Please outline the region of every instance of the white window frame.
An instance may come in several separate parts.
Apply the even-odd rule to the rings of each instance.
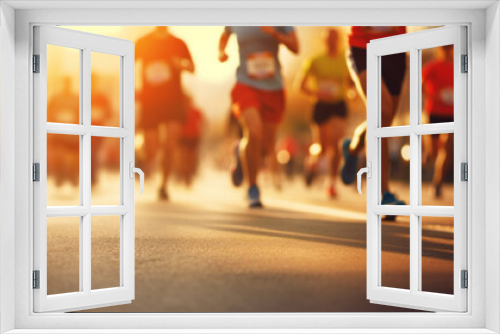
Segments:
[[[135,297],[135,213],[133,168],[135,163],[134,137],[135,131],[134,45],[131,41],[50,26],[35,26],[34,31],[34,52],[39,55],[39,73],[33,76],[34,90],[34,162],[39,163],[40,169],[39,181],[33,185],[34,213],[34,269],[39,271],[39,288],[34,290],[34,308],[36,312],[63,311],[70,311],[130,303]],[[79,81],[80,93],[80,124],[47,123],[47,78],[48,74],[47,57],[48,45],[56,45],[60,47],[78,50],[80,61]],[[47,295],[47,221],[48,217],[77,217],[79,221],[79,291],[51,295]],[[79,166],[79,187],[80,193],[78,206],[47,206],[47,150],[47,134],[79,135],[80,139]],[[120,84],[120,123],[118,127],[96,126],[91,124],[91,56],[93,52],[115,56],[120,62],[119,80]],[[91,259],[92,217],[113,216],[119,217],[120,225],[120,255],[119,286],[93,290],[91,282],[92,278]],[[120,155],[120,205],[91,205],[91,138],[96,136],[119,139]]]
[[[88,329],[88,333],[105,332],[105,329],[129,329],[128,333],[145,333],[149,329],[170,328],[172,333],[181,328],[198,328],[189,332],[248,332],[275,333],[294,332],[339,333],[350,328],[349,333],[391,332],[396,333],[439,332],[488,333],[500,331],[500,244],[499,240],[500,200],[500,136],[498,131],[500,124],[498,91],[500,91],[500,21],[498,3],[492,1],[478,2],[472,1],[454,2],[440,1],[428,2],[408,1],[395,3],[388,1],[371,1],[368,7],[365,1],[292,1],[220,3],[215,1],[197,2],[119,2],[123,6],[130,6],[135,9],[102,10],[95,7],[120,6],[112,2],[83,1],[73,4],[43,1],[32,2],[5,1],[1,3],[0,54],[0,182],[0,299],[0,331],[15,329],[15,333],[34,333],[38,329],[70,333],[77,329]],[[468,219],[471,223],[468,232],[469,271],[468,312],[424,314],[358,313],[224,314],[33,314],[30,253],[32,249],[32,184],[30,180],[32,148],[32,78],[31,74],[32,28],[34,24],[75,25],[250,25],[270,24],[285,25],[421,25],[464,24],[469,27],[469,107],[468,124],[470,161],[469,172],[470,177]],[[36,9],[15,10],[10,6]],[[74,6],[64,10],[61,6]],[[462,9],[450,8],[454,5]]]
[[[367,298],[374,303],[396,306],[411,305],[410,308],[434,311],[444,310],[462,312],[467,311],[467,290],[461,287],[461,270],[467,270],[467,204],[467,182],[461,181],[461,163],[467,163],[467,134],[466,127],[467,105],[467,81],[468,73],[462,73],[461,68],[462,55],[467,55],[467,47],[466,26],[449,26],[374,40],[367,45],[367,84],[369,88],[367,99],[367,162],[371,176],[367,180]],[[422,50],[439,47],[451,44],[455,49],[453,62],[454,82],[454,121],[450,123],[430,124],[422,124],[422,63],[421,54]],[[452,217],[454,222],[453,242],[453,294],[429,292],[422,290],[422,231],[421,220],[423,216],[436,217]],[[454,133],[454,204],[450,206],[431,206],[422,204],[422,142],[421,135],[438,134]],[[410,54],[409,67],[410,125],[382,127],[381,94],[382,72],[382,57],[406,52]],[[407,215],[409,219],[409,289],[402,289],[384,286],[382,281],[382,215]],[[410,142],[410,169],[409,173],[410,185],[410,202],[406,205],[381,205],[381,146],[382,138],[397,138],[406,136]]]

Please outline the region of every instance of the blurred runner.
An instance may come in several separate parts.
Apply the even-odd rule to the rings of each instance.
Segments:
[[[453,45],[440,47],[439,51],[438,58],[425,64],[422,70],[423,89],[425,96],[424,108],[429,116],[429,122],[433,123],[454,122],[454,95],[453,91],[454,79]],[[452,133],[449,134],[435,134],[431,136],[432,140],[432,144],[431,155],[434,160],[434,184],[436,197],[441,197],[441,190],[443,178],[443,173],[448,172],[451,167],[453,159],[453,149],[454,137]]]
[[[158,26],[154,31],[138,40],[136,44],[136,61],[142,60],[143,76],[143,89],[141,93],[142,110],[141,125],[144,131],[144,142],[146,153],[146,163],[149,164],[147,171],[152,170],[154,166],[158,149],[161,148],[161,158],[160,162],[162,175],[158,197],[163,200],[168,200],[167,184],[173,158],[177,149],[182,127],[186,117],[186,113],[181,83],[181,75],[183,71],[194,72],[195,68],[189,51],[184,41],[170,34],[168,27]],[[162,123],[166,125],[166,139],[160,144],[159,127]]]
[[[91,73],[91,124],[95,126],[108,126],[114,123],[111,119],[112,115],[111,105],[108,96],[104,93],[102,93],[107,91],[101,85],[99,77],[96,73]],[[91,185],[97,184],[100,168],[103,162],[100,155],[102,155],[102,147],[106,139],[105,137],[93,136],[91,139]],[[111,152],[115,154],[117,153],[119,158],[120,152]]]
[[[78,136],[66,136],[65,140],[61,141],[58,135],[49,134],[47,137],[47,147],[51,147],[47,151],[47,168],[48,176],[54,178],[57,187],[61,186],[68,180],[75,188],[79,183],[79,174],[74,172],[79,169],[79,161],[80,141]],[[47,104],[47,121],[52,122],[59,123],[80,124],[80,100],[79,95],[73,92],[73,86],[71,82],[71,77],[63,77],[63,86],[61,92],[53,96]]]
[[[353,26],[349,37],[351,70],[351,75],[366,105],[367,57],[366,46],[370,40],[392,36],[406,33],[406,27],[402,26]],[[406,57],[404,53],[383,56],[382,60],[382,83],[381,92],[382,126],[386,127],[391,125],[398,107],[401,90],[406,69]],[[350,184],[355,181],[357,170],[357,155],[365,148],[366,126],[366,120],[356,128],[353,138],[344,140],[343,147],[344,164],[341,170],[341,176],[344,184]],[[381,174],[382,205],[405,205],[403,201],[397,199],[396,195],[389,190],[389,152],[387,139],[382,139]],[[394,219],[393,216],[387,219]]]
[[[262,158],[268,156],[271,168],[276,170],[275,140],[277,128],[282,119],[284,111],[285,98],[278,54],[279,45],[283,44],[294,53],[298,52],[298,41],[293,27],[247,26],[227,26],[220,37],[219,48],[219,61],[224,62],[229,58],[225,50],[231,34],[235,33],[238,41],[240,64],[237,70],[237,82],[231,93],[233,104],[233,111],[243,128],[244,136],[235,150],[237,164],[232,173],[232,181],[235,186],[241,185],[245,174],[249,185],[248,193],[249,207],[262,207],[259,189],[257,185],[257,177]]]
[[[181,177],[188,187],[191,185],[199,164],[199,149],[202,132],[204,118],[202,112],[190,102],[188,102],[187,114],[187,118],[181,131],[180,146],[180,161],[182,165],[181,172],[182,173]]]
[[[340,140],[344,135],[344,130],[346,126],[347,108],[346,104],[344,100],[346,95],[348,81],[350,77],[348,68],[344,56],[339,53],[339,38],[338,31],[334,29],[329,29],[327,33],[326,42],[327,52],[320,55],[307,62],[305,73],[300,87],[302,92],[312,97],[316,100],[313,113],[313,122],[317,125],[314,129],[316,140],[321,146],[321,156],[326,156],[329,163],[329,180],[328,193],[331,198],[337,197],[336,184],[340,160],[339,144]],[[308,173],[312,176],[317,172],[317,161],[310,166]],[[318,160],[319,156],[314,156]]]
[[[285,174],[289,180],[292,178],[297,168],[296,164],[297,165],[299,146],[296,139],[291,135],[287,135],[278,142],[277,147],[277,159],[280,164],[284,166],[285,170]]]
[[[47,137],[47,146],[51,148],[47,150],[47,165],[48,176],[55,178],[56,186],[61,186],[65,181],[69,181],[73,186],[78,186],[79,182],[79,174],[74,172],[79,170],[79,136],[69,135],[71,136],[65,136],[65,140],[61,141],[58,135],[49,134]],[[71,77],[63,77],[63,87],[60,93],[56,94],[48,101],[47,108],[47,119],[49,122],[73,124],[79,124],[80,106],[79,95],[73,92]]]

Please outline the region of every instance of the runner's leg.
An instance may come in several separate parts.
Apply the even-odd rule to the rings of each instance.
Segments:
[[[435,163],[434,174],[434,184],[436,188],[440,188],[442,184],[443,174],[451,168],[453,156],[453,148],[454,138],[453,134],[447,134],[446,138],[445,140],[445,135],[439,135],[439,146],[436,151],[438,151]],[[436,194],[438,198],[439,196],[440,190],[436,189]]]
[[[152,127],[144,128],[144,144],[143,146],[145,150],[146,156],[146,162],[145,160],[146,169],[145,173],[150,173],[154,172],[156,168],[157,158],[157,154],[159,146],[159,133],[158,126]]]
[[[251,107],[242,111],[240,119],[243,129],[243,138],[240,142],[240,159],[241,157],[245,177],[248,181],[250,187],[256,185],[258,170],[260,168],[262,156],[262,146],[263,124],[259,111],[255,108]]]
[[[173,120],[166,123],[166,136],[164,141],[162,144],[162,153],[161,166],[162,176],[160,186],[160,199],[168,199],[167,186],[168,180],[175,154],[178,148],[181,131],[182,127],[182,123],[176,120]]]
[[[334,133],[335,130],[334,125],[334,119],[339,119],[336,117],[329,117],[331,118],[318,126],[319,141],[321,145],[322,149],[321,155],[327,159],[329,170],[328,187],[329,197],[336,197],[335,181],[336,179],[336,170],[334,166],[335,160]]]
[[[341,159],[340,146],[340,141],[344,136],[346,124],[346,120],[344,118],[336,117],[332,117],[329,122],[329,130],[331,134],[330,141],[330,149],[331,153],[330,162],[330,184],[335,190],[337,177],[339,173],[339,167]]]
[[[399,101],[399,96],[391,96],[385,83],[382,82],[381,92],[382,104],[381,102],[382,120],[382,126],[390,126],[394,118]],[[366,120],[356,128],[354,135],[349,146],[350,155],[356,155],[365,147],[366,127]],[[382,193],[389,190],[389,166],[388,143],[386,139],[382,139],[382,147],[381,166],[382,170],[381,181]],[[366,86],[367,72],[363,70],[358,76],[358,80],[357,87],[362,89],[361,94],[366,98]]]
[[[263,121],[262,128],[262,156],[266,158],[268,162],[270,171],[272,176],[274,185],[279,189],[281,185],[281,182],[279,172],[279,165],[276,156],[275,149],[275,145],[277,128],[277,124],[271,122]]]
[[[436,161],[439,150],[440,141],[439,137],[441,137],[438,135],[431,135],[431,138],[432,146],[430,149],[430,153],[429,155],[432,160],[433,161],[435,162]]]

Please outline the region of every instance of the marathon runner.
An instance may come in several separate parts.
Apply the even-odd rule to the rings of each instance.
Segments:
[[[350,77],[348,68],[344,56],[339,53],[339,35],[337,30],[333,29],[329,29],[327,33],[326,41],[326,52],[310,60],[306,64],[305,73],[300,86],[302,92],[312,97],[316,100],[313,113],[313,121],[315,125],[316,142],[319,142],[322,148],[321,155],[326,156],[329,163],[329,180],[328,193],[331,198],[337,197],[336,184],[340,160],[339,144],[340,140],[344,135],[344,130],[346,125],[347,107],[344,100],[346,95],[348,81]],[[314,173],[314,165],[310,172]]]
[[[170,33],[168,27],[159,26],[151,33],[139,39],[136,44],[136,61],[142,61],[142,73],[143,89],[140,95],[142,104],[141,126],[144,130],[146,158],[148,164],[155,164],[158,147],[162,151],[160,163],[162,175],[158,197],[163,200],[168,200],[167,183],[172,164],[173,158],[177,149],[182,127],[186,117],[185,101],[181,83],[181,74],[185,71],[192,73],[196,70],[186,43]],[[166,125],[166,139],[160,144],[159,127],[162,123]]]
[[[424,108],[428,115],[430,123],[454,122],[454,95],[453,91],[454,79],[454,63],[453,44],[439,48],[440,52],[437,59],[429,62],[425,64],[422,70],[422,81],[425,102]],[[453,160],[453,149],[454,137],[452,133],[450,134],[435,134],[431,136],[432,140],[432,157],[435,161],[434,170],[434,184],[436,197],[441,197],[441,190],[443,177],[443,173],[450,170]]]
[[[351,72],[351,76],[357,87],[366,105],[367,57],[366,45],[370,40],[392,36],[406,33],[406,27],[402,26],[352,26],[349,37]],[[406,57],[404,53],[384,56],[382,60],[382,86],[381,90],[382,102],[382,126],[386,127],[391,125],[398,107],[401,90],[406,69]],[[349,184],[353,183],[356,177],[357,169],[357,154],[365,148],[366,126],[366,120],[356,128],[352,139],[346,139],[343,144],[344,165],[341,170],[341,176],[344,183]],[[387,139],[382,139],[381,174],[382,205],[405,205],[403,201],[397,199],[396,195],[389,190],[389,152]]]
[[[262,207],[257,180],[258,170],[261,165],[262,157],[269,156],[272,166],[277,164],[274,152],[276,131],[284,113],[285,98],[278,54],[279,45],[283,44],[293,53],[298,53],[298,41],[293,27],[249,26],[227,26],[220,37],[219,48],[219,60],[223,62],[227,61],[226,46],[232,33],[236,34],[239,50],[240,64],[237,70],[237,82],[231,93],[233,105],[233,112],[243,127],[244,136],[235,150],[237,166],[232,170],[232,181],[235,186],[241,185],[245,175],[249,185],[248,193],[249,207]]]
[[[180,161],[181,165],[179,170],[181,177],[188,187],[190,187],[198,169],[200,145],[202,135],[204,120],[203,114],[188,98],[187,109],[187,117],[181,132],[181,137],[179,142],[180,146]]]
[[[54,178],[57,187],[61,186],[68,180],[75,188],[79,183],[79,175],[73,171],[79,170],[79,136],[69,135],[71,136],[65,136],[65,140],[60,140],[60,135],[47,134],[47,147],[51,147],[47,151],[47,170],[48,176]],[[47,105],[47,121],[50,122],[72,124],[80,124],[79,113],[80,108],[79,95],[73,91],[72,79],[68,76],[63,78],[63,85],[62,90],[50,98]]]

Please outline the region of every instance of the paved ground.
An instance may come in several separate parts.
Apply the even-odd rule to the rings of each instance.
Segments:
[[[366,299],[366,242],[365,197],[358,195],[354,187],[341,187],[339,199],[335,201],[326,200],[323,187],[305,188],[299,179],[285,184],[281,192],[265,185],[263,198],[266,208],[262,210],[250,210],[245,207],[243,190],[231,188],[227,174],[205,171],[196,185],[190,190],[177,186],[173,187],[169,204],[156,201],[156,190],[153,183],[146,184],[145,194],[136,197],[136,298],[131,304],[92,310],[100,312],[363,312],[406,311],[401,309],[371,304]],[[452,221],[431,219],[424,223],[424,289],[450,293],[453,250]],[[396,222],[383,225],[383,285],[408,288],[409,277],[408,220],[401,216]],[[116,224],[109,220],[96,224],[93,248],[93,287],[114,286],[118,280],[119,252]],[[67,283],[69,277],[73,277],[73,287],[78,288],[78,268],[69,254],[78,254],[69,229],[60,222],[53,224],[53,252],[49,252],[49,287],[54,292],[73,289]],[[451,189],[445,188],[445,199]],[[407,188],[400,186],[401,193]],[[69,273],[64,278],[61,272]]]

